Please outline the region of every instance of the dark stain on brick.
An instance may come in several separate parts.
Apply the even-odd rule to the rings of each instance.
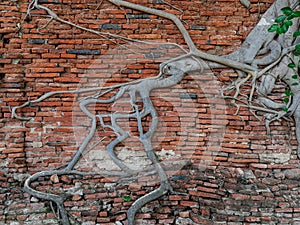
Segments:
[[[82,49],[67,49],[66,53],[67,52],[69,54],[87,55],[100,55],[100,50],[96,50]]]
[[[191,28],[193,30],[202,30],[202,31],[206,30],[206,26],[200,25],[192,25]]]
[[[28,41],[29,44],[46,44],[48,40],[49,39],[33,39],[29,38]]]
[[[180,98],[183,99],[197,99],[198,98],[197,94],[191,94],[193,93],[188,94],[186,93],[182,93],[184,94],[180,94]]]
[[[103,24],[99,27],[102,29],[121,29],[120,25],[118,24],[114,24],[108,23],[110,24]]]
[[[62,3],[58,0],[39,0],[39,3],[42,4],[59,4]]]
[[[128,14],[127,17],[129,19],[150,19],[150,18],[149,14]]]

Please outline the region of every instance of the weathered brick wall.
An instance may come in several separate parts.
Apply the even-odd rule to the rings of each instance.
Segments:
[[[263,121],[259,121],[248,109],[242,108],[236,116],[235,108],[226,104],[217,91],[237,77],[234,73],[226,71],[205,71],[201,74],[197,73],[190,74],[179,84],[174,87],[152,93],[153,102],[160,116],[159,128],[153,142],[161,161],[169,166],[167,170],[174,189],[187,195],[168,195],[146,205],[136,217],[140,224],[300,224],[300,178],[299,161],[296,155],[297,144],[292,123],[276,122],[271,125],[272,135],[267,136]],[[159,62],[182,53],[179,49],[168,45],[142,44],[133,45],[116,39],[110,40],[55,21],[43,28],[50,18],[39,16],[23,21],[29,1],[25,0],[0,2],[0,115],[0,224],[58,224],[49,203],[32,198],[21,189],[26,175],[43,170],[49,170],[68,162],[89,130],[89,121],[79,109],[78,101],[87,95],[62,94],[54,96],[40,103],[22,109],[20,115],[34,118],[28,122],[11,118],[10,107],[22,104],[29,99],[35,99],[50,91],[71,90],[102,85],[106,86],[157,75]],[[194,41],[201,50],[216,54],[225,54],[233,51],[239,46],[264,11],[269,7],[273,0],[252,1],[251,10],[242,8],[238,0],[171,1],[174,7],[169,6],[160,1],[144,0],[134,2],[160,9],[165,9],[179,16],[184,12],[182,18]],[[125,212],[134,200],[149,192],[160,185],[156,176],[142,177],[136,181],[115,186],[117,179],[101,176],[54,176],[33,183],[38,190],[60,192],[79,184],[81,192],[68,196],[65,204],[68,210],[81,224],[113,224],[126,219]],[[155,16],[113,6],[105,1],[87,0],[40,0],[48,7],[52,9],[62,18],[88,28],[146,41],[184,43],[181,34],[171,22]],[[105,152],[105,147],[115,135],[108,130],[99,128],[92,142],[98,147],[87,152],[77,169],[94,170],[104,168],[114,169]],[[149,164],[137,139],[132,137],[125,141],[117,150],[121,158],[134,167]],[[93,112],[129,111],[128,107],[121,103],[97,105]],[[123,124],[133,136],[138,134],[136,121],[124,121]],[[43,11],[32,12],[44,15]]]

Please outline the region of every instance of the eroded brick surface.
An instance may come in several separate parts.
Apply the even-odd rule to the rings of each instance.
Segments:
[[[152,98],[160,118],[159,128],[153,140],[154,146],[161,161],[165,164],[174,190],[188,195],[170,194],[146,205],[137,216],[137,224],[300,224],[299,163],[296,154],[297,143],[295,139],[293,123],[276,122],[271,125],[272,135],[267,136],[263,121],[259,121],[244,107],[235,115],[236,108],[225,104],[218,91],[222,86],[236,78],[236,74],[226,71],[205,71],[201,74],[191,73],[179,84],[172,88],[153,92]],[[161,61],[183,53],[173,46],[144,44],[119,46],[127,43],[116,39],[112,41],[55,21],[43,28],[49,18],[32,16],[31,20],[23,21],[29,1],[5,1],[0,2],[0,167],[0,224],[58,224],[48,202],[36,199],[23,192],[22,188],[26,175],[60,166],[68,162],[89,130],[89,121],[79,109],[79,103],[86,95],[63,94],[54,96],[44,101],[21,110],[20,115],[35,118],[29,121],[12,120],[10,107],[22,104],[29,99],[35,99],[47,92],[117,84],[156,75]],[[136,181],[115,186],[117,179],[103,176],[69,176],[65,175],[42,179],[33,184],[37,190],[64,193],[66,197],[65,207],[82,224],[110,224],[127,219],[124,211],[138,198],[158,187],[159,183],[156,176],[141,177]],[[238,0],[206,1],[171,1],[175,7],[166,6],[162,1],[131,1],[171,12],[180,16],[179,8],[184,11],[182,18],[194,41],[201,50],[216,54],[226,54],[237,48],[258,20],[259,16],[273,1],[267,0],[253,1],[250,10],[242,8]],[[174,25],[169,21],[150,15],[116,7],[106,2],[77,0],[42,0],[43,4],[52,9],[61,17],[84,27],[148,41],[173,42],[184,45],[184,40]],[[109,159],[104,147],[115,137],[111,131],[99,128],[92,144],[107,136],[96,148],[87,152],[77,169],[94,170],[108,168],[112,170],[118,169]],[[117,148],[118,156],[129,165],[137,167],[150,165],[137,138],[131,137]],[[100,104],[95,107],[96,112],[130,111],[130,107],[119,102],[114,105]],[[137,122],[125,120],[121,122],[133,136],[138,135]],[[148,126],[150,122],[145,119],[144,126]]]

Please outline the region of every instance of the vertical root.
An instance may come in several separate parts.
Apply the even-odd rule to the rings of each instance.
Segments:
[[[64,202],[63,198],[57,195],[52,194],[48,193],[44,193],[33,189],[33,188],[30,187],[31,183],[38,179],[39,177],[50,176],[56,174],[64,174],[65,172],[64,170],[58,171],[55,170],[51,171],[43,171],[35,174],[29,177],[25,182],[24,187],[24,191],[28,193],[37,198],[42,199],[48,200],[56,203],[57,206],[61,217],[61,221],[63,225],[70,225],[70,224],[67,212],[64,206]]]
[[[134,225],[134,222],[135,216],[138,210],[139,210],[146,204],[166,194],[167,194],[168,191],[172,190],[172,188],[168,181],[164,181],[166,182],[162,182],[159,188],[145,195],[134,202],[132,206],[128,209],[127,214],[128,221],[128,225]]]

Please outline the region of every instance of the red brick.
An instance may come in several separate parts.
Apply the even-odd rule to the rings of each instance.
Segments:
[[[87,199],[100,199],[105,198],[109,195],[106,193],[97,193],[93,194],[89,194],[87,197]]]
[[[25,157],[25,153],[16,153],[12,154],[8,154],[8,158],[24,158]]]
[[[246,221],[249,222],[258,222],[262,220],[258,217],[246,217]]]
[[[180,158],[191,162],[191,169],[184,170],[192,174],[201,168],[203,173],[198,177],[187,175],[185,180],[172,183],[176,189],[187,190],[188,196],[170,195],[166,198],[162,197],[148,206],[155,205],[155,212],[138,213],[137,218],[153,224],[162,223],[175,223],[171,212],[178,211],[180,217],[192,219],[196,224],[212,224],[210,217],[216,222],[241,223],[254,223],[276,221],[287,224],[291,223],[291,218],[297,218],[300,210],[286,204],[281,195],[289,196],[298,186],[293,179],[277,175],[287,169],[299,167],[295,152],[298,144],[294,138],[289,142],[292,149],[291,158],[288,164],[270,164],[260,161],[260,154],[267,151],[280,153],[286,150],[284,143],[287,139],[287,134],[295,131],[283,123],[272,123],[272,140],[267,136],[263,121],[258,121],[246,108],[242,108],[237,115],[234,115],[236,108],[226,105],[226,112],[218,107],[225,101],[218,99],[217,91],[223,85],[222,81],[234,81],[238,78],[236,72],[221,73],[219,88],[201,88],[207,82],[212,82],[213,74],[194,75],[186,76],[182,83],[167,90],[158,90],[152,95],[160,94],[161,98],[153,97],[155,106],[164,124],[160,125],[160,131],[154,139],[156,149],[174,150]],[[33,116],[34,120],[16,125],[9,123],[11,114],[8,107],[23,104],[28,98],[35,99],[47,92],[74,89],[84,86],[97,86],[102,84],[97,82],[102,79],[105,86],[156,75],[159,62],[152,63],[152,59],[143,59],[148,52],[166,53],[167,48],[159,50],[159,45],[143,45],[136,47],[129,45],[129,50],[121,50],[118,45],[104,38],[78,29],[74,29],[57,21],[52,21],[46,29],[36,30],[48,22],[45,10],[35,10],[33,14],[42,14],[22,23],[22,37],[17,36],[16,21],[22,21],[29,3],[4,0],[0,4],[1,17],[0,28],[0,54],[0,73],[5,73],[5,77],[0,81],[2,102],[0,110],[3,120],[0,131],[0,159],[7,164],[8,174],[0,172],[1,187],[5,188],[14,182],[13,176],[17,173],[33,173],[63,165],[68,162],[80,144],[80,140],[89,132],[84,130],[79,139],[74,133],[72,113],[84,116],[78,107],[78,100],[87,95],[59,95],[20,110],[20,115]],[[261,14],[272,1],[252,2],[251,9],[242,8],[238,0],[206,1],[199,2],[193,1],[173,1],[174,8],[163,4],[154,4],[150,1],[131,0],[133,2],[174,13],[180,18],[181,12],[174,7],[184,10],[183,20],[193,39],[199,48],[214,54],[223,55],[231,52],[239,47],[242,41],[257,22],[257,11]],[[123,29],[111,31],[121,35],[149,41],[174,42],[185,45],[181,34],[172,22],[150,15],[148,19],[126,19],[123,13],[138,14],[134,11],[117,7],[104,1],[99,7],[81,0],[61,0],[59,4],[41,3],[52,9],[66,20],[75,22],[87,28],[99,29],[102,24],[117,24]],[[149,193],[158,183],[157,177],[138,178],[146,187],[136,184],[118,186],[115,190],[104,188],[105,182],[116,183],[118,178],[100,177],[76,177],[84,186],[84,195],[74,196],[65,202],[66,209],[81,222],[89,220],[101,224],[115,224],[115,220],[125,220],[126,214],[115,212],[128,209],[133,202],[124,202],[121,196],[128,195],[136,197]],[[238,183],[236,175],[230,168],[240,168],[246,171],[251,169],[257,178],[249,181],[269,189],[273,192],[264,192],[244,194],[239,193],[223,196],[222,180],[226,190],[243,190],[245,184]],[[40,210],[44,205],[32,206],[29,202],[29,195],[22,192],[19,186],[10,186],[9,196],[19,202],[26,202],[4,217],[0,215],[0,220],[8,223],[17,219],[22,223],[28,218],[26,214],[13,214],[21,208],[30,209],[33,215],[36,209]],[[35,187],[47,190],[52,188],[61,189],[73,187],[75,180],[67,175],[61,182],[52,185],[48,178],[34,183]],[[102,55],[79,55],[66,53],[68,49],[99,50]],[[102,150],[109,141],[112,132],[104,132],[99,125],[95,139],[107,136],[107,140],[97,147]],[[266,205],[267,209],[275,211],[279,215],[259,216],[255,213],[266,208],[257,205]],[[180,99],[179,94],[188,93],[197,93],[198,99],[194,101]],[[97,208],[103,206],[105,202],[114,203],[111,213],[102,209],[98,213]],[[44,218],[54,218],[54,213],[38,213],[41,222]],[[123,54],[127,61],[121,67],[127,73],[120,72],[121,59],[114,57]],[[251,216],[231,216],[232,212],[252,212]],[[123,143],[129,149],[137,146],[137,140]],[[31,44],[27,40],[47,39],[44,44]],[[193,24],[205,26],[206,30],[190,30]],[[230,214],[223,211],[217,214],[213,208],[230,208]],[[92,163],[79,168],[86,170],[97,169]],[[97,108],[98,112],[110,110],[110,104]],[[41,148],[32,148],[32,142],[40,142],[44,144]],[[54,146],[44,146],[49,141],[61,141]],[[193,208],[182,212],[182,207],[193,207],[199,203],[200,208]],[[219,137],[220,127],[225,127],[224,138]],[[130,132],[137,132],[136,123],[132,122]],[[90,125],[80,118],[84,127]],[[202,9],[199,17],[199,5]],[[170,52],[178,50],[170,48]],[[111,49],[119,49],[117,53]],[[270,180],[262,179],[269,176]],[[210,169],[215,173],[210,175]]]
[[[180,205],[183,206],[194,207],[198,207],[198,203],[197,202],[187,201],[180,201]]]
[[[278,208],[274,210],[278,213],[289,213],[293,212],[293,208]]]
[[[43,55],[42,53],[42,58],[47,59],[57,59],[61,57],[60,54],[48,53],[44,53]]]
[[[232,194],[232,197],[237,200],[245,200],[250,198],[250,196],[242,194]]]

